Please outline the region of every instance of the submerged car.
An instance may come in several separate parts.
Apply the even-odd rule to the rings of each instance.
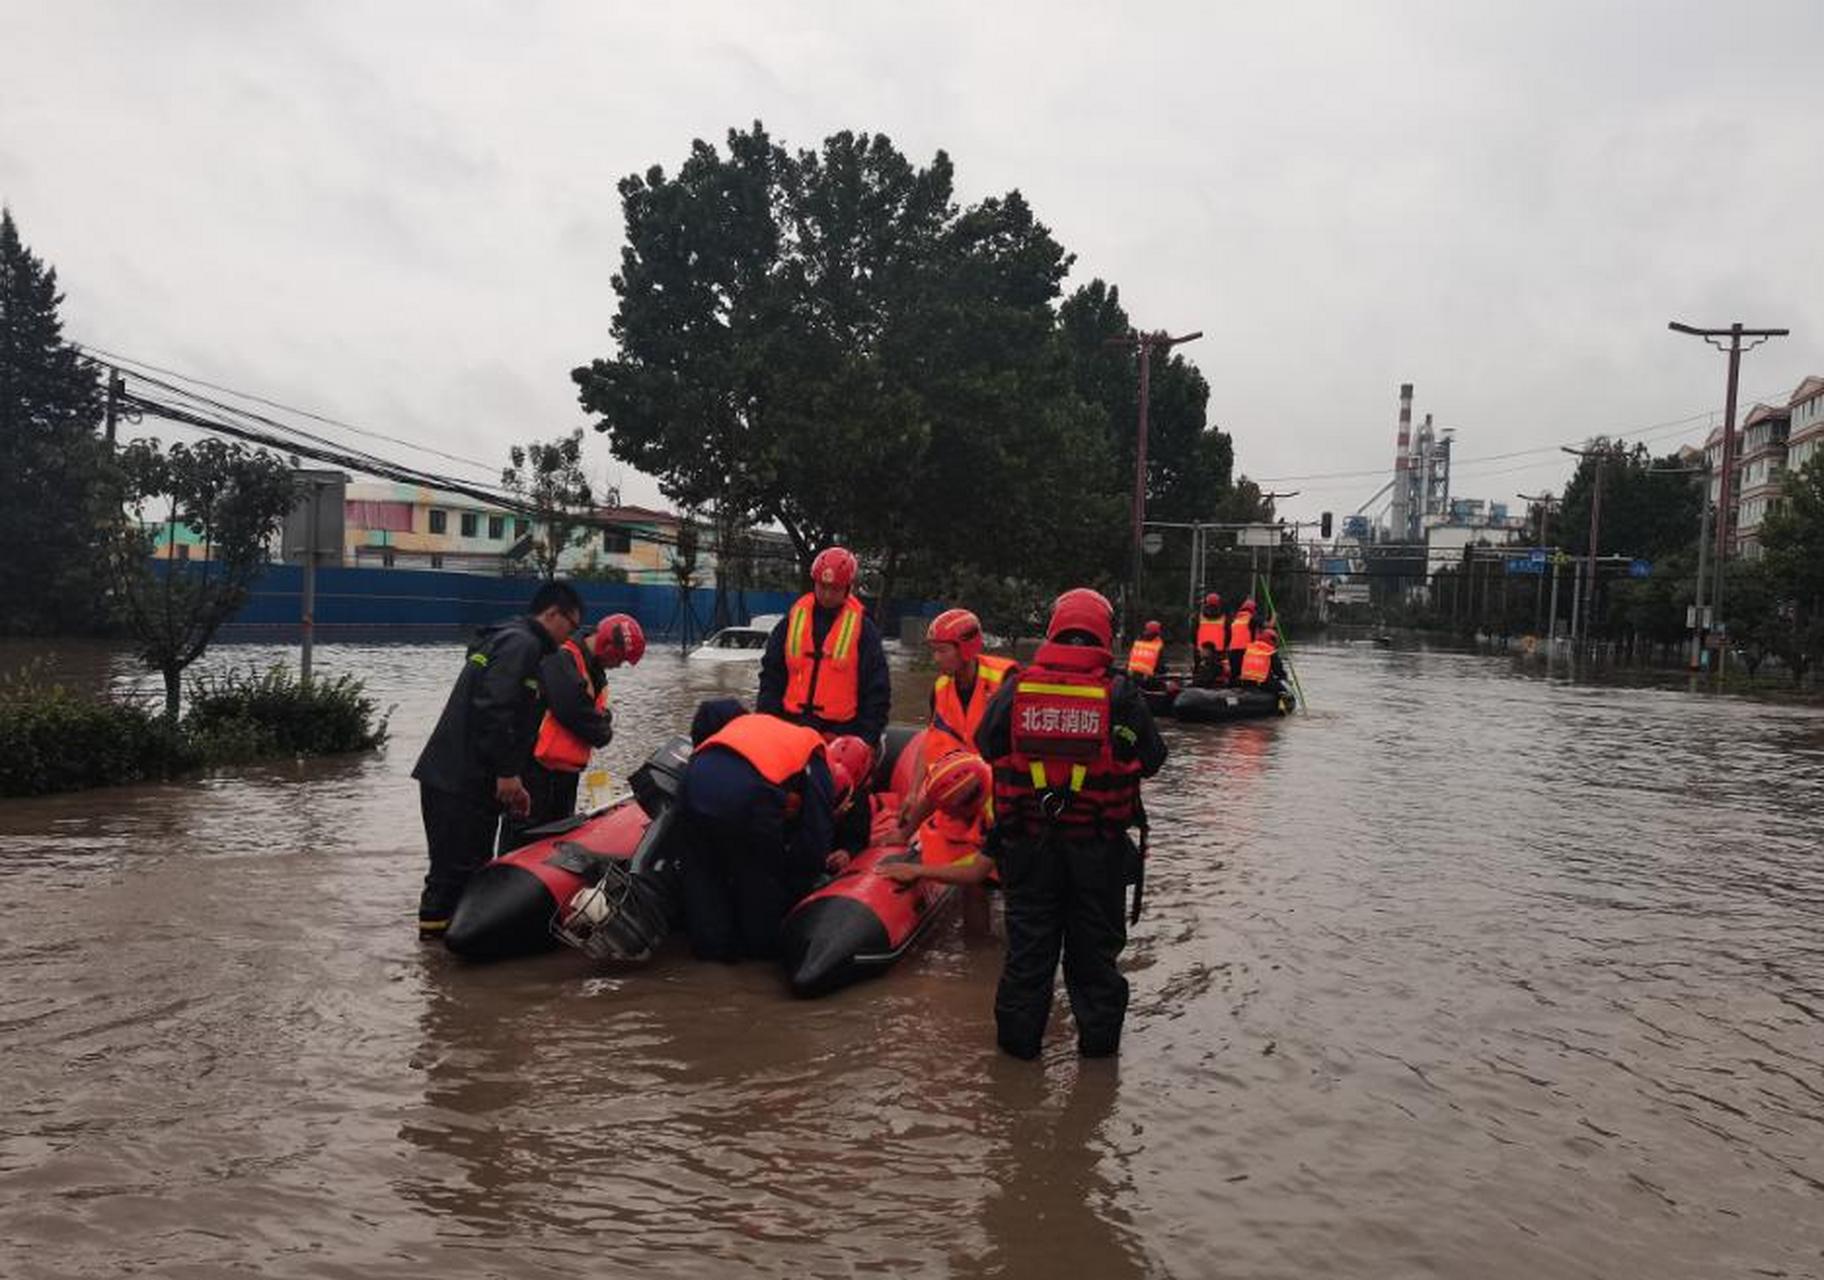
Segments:
[[[718,662],[759,661],[773,630],[782,619],[783,615],[759,615],[745,625],[722,628],[713,633],[699,646],[688,654],[689,659]]]

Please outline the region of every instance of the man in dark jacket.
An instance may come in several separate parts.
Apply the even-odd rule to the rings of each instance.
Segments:
[[[545,707],[538,678],[539,665],[580,626],[582,606],[576,591],[564,582],[547,582],[534,594],[527,614],[482,630],[473,643],[438,722],[414,766],[412,776],[419,781],[429,863],[419,910],[420,937],[440,938],[470,877],[490,858],[501,813],[525,815],[531,804],[523,779]]]

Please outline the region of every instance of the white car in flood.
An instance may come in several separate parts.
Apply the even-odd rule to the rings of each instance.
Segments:
[[[762,615],[754,617],[748,625],[726,627],[713,633],[699,646],[687,655],[690,660],[717,662],[759,662],[771,634],[784,615]]]

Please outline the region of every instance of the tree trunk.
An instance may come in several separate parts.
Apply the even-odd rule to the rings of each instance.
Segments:
[[[174,722],[179,714],[181,695],[181,681],[182,667],[170,664],[161,667],[165,688],[165,715]]]

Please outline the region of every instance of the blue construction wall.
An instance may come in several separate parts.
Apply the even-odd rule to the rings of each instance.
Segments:
[[[473,628],[523,611],[537,585],[536,580],[410,569],[324,567],[317,569],[315,618],[318,635],[345,633],[372,636],[384,631]],[[666,586],[573,582],[584,599],[589,621],[612,611],[632,614],[650,635],[703,634],[714,626],[715,591],[697,588],[689,593],[687,618],[680,591]],[[229,626],[239,629],[296,629],[301,615],[302,566],[274,564],[257,580],[250,600]],[[797,594],[762,591],[729,592],[730,623],[746,623],[753,615],[785,613]],[[895,609],[895,614],[930,616],[938,606],[908,603]]]

